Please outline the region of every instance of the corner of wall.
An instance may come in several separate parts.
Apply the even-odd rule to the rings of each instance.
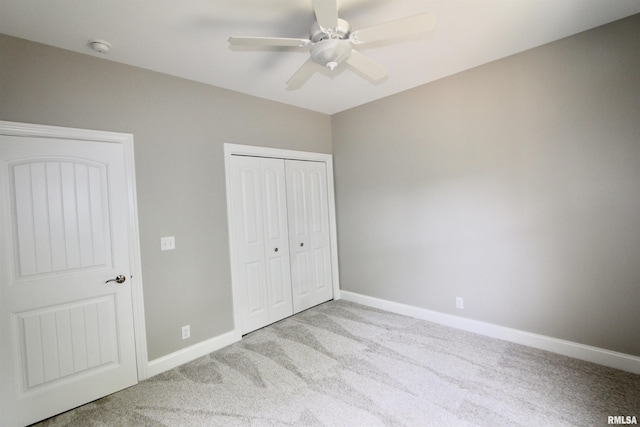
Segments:
[[[237,330],[231,331],[175,352],[154,360],[148,362],[146,369],[146,378],[141,379],[149,378],[179,366],[197,359],[241,340],[241,335]]]

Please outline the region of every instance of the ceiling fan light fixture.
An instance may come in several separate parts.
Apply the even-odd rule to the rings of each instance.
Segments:
[[[332,70],[349,58],[352,50],[351,44],[347,40],[333,39],[325,39],[313,44],[310,51],[313,61]]]

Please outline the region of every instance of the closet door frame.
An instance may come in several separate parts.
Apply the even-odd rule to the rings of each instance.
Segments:
[[[331,260],[331,275],[333,291],[333,299],[340,299],[340,292],[338,268],[337,236],[336,227],[335,203],[332,154],[309,152],[253,146],[225,143],[224,148],[227,206],[230,254],[232,288],[233,296],[234,320],[234,330],[238,338],[241,336],[240,320],[238,303],[239,299],[239,275],[236,270],[237,250],[235,243],[235,226],[231,203],[231,157],[237,155],[295,160],[323,162],[326,168],[327,180],[327,189]]]

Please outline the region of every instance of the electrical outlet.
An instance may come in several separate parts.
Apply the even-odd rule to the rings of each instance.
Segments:
[[[464,301],[462,297],[456,297],[456,308],[459,309],[464,309]]]
[[[168,237],[161,237],[161,251],[172,250],[176,249],[175,248],[175,238],[174,236],[170,236]]]
[[[190,338],[190,325],[187,325],[182,327],[182,339],[184,340]]]

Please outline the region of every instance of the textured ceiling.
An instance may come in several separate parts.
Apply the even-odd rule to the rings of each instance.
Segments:
[[[389,77],[374,84],[347,67],[318,72],[299,90],[287,90],[285,82],[308,58],[308,50],[300,48],[230,48],[227,40],[230,35],[307,38],[314,18],[312,0],[0,0],[0,33],[104,58],[328,114],[339,112],[495,60],[640,12],[640,0],[456,0],[438,1],[416,0],[338,0],[339,15],[357,29],[424,12],[433,12],[437,20],[436,30],[426,34],[363,46],[359,50],[388,69]],[[89,40],[104,39],[112,45],[111,52],[104,56],[89,49]]]

